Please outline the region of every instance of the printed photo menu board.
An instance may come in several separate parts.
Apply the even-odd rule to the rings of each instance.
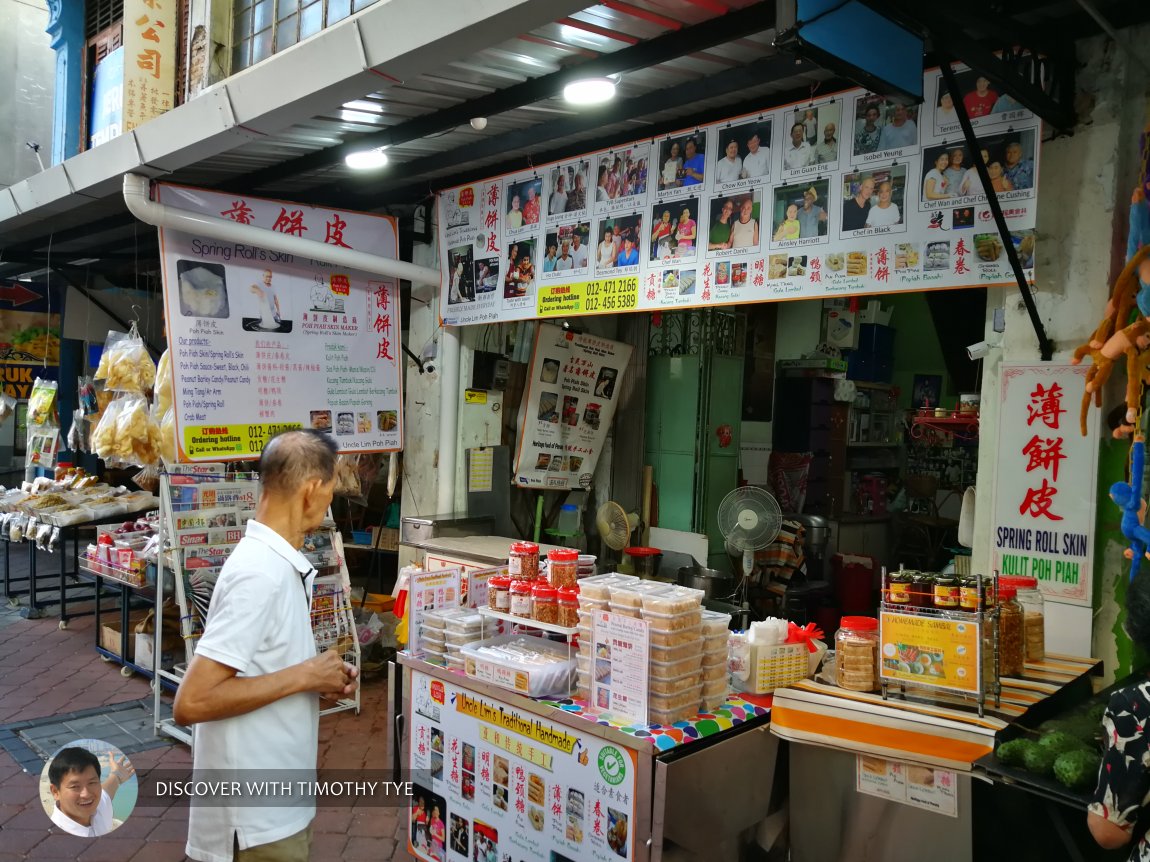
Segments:
[[[912,106],[858,89],[588,154],[567,161],[445,190],[439,196],[443,278],[440,314],[444,324],[461,325],[497,321],[968,286],[999,286],[1015,283],[1006,252],[993,220],[974,161],[985,161],[1027,278],[1033,280],[1040,120],[969,69],[956,70],[979,145],[974,153],[963,139],[951,99],[937,69],[925,74],[926,103]]]
[[[553,325],[541,324],[537,329],[526,394],[521,409],[518,440],[512,479],[517,486],[553,489],[588,487],[613,418],[627,364],[633,349],[628,345],[591,335],[573,333]]]
[[[1094,555],[1095,495],[1082,489],[1096,489],[1100,415],[1098,410],[1088,410],[1086,421],[1087,435],[1080,434],[1078,412],[1089,366],[1047,363],[1036,365],[1002,363],[992,531],[991,568],[1004,576],[1035,577],[1045,599],[1088,607],[1093,603],[1092,574]]]
[[[172,362],[176,429],[181,461],[245,460],[259,454],[270,435],[288,428],[313,428],[332,434],[341,453],[391,451],[402,447],[402,380],[400,362],[400,311],[398,285],[393,279],[337,268],[311,258],[160,228],[167,332]],[[162,184],[155,195],[165,206],[391,258],[397,255],[395,219]]]
[[[503,862],[507,860],[548,860],[552,862],[612,862],[634,859],[637,765],[635,753],[628,749],[483,696],[461,686],[412,671],[409,766],[415,777],[409,812],[408,849],[419,859],[431,862]]]

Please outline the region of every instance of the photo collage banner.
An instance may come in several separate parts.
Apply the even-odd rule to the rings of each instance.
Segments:
[[[974,160],[984,160],[1027,278],[1032,283],[1041,127],[1037,117],[971,70],[955,68],[979,146],[976,153],[965,143],[950,95],[938,70],[926,73],[924,103],[912,106],[858,88],[657,138],[636,141],[564,161],[445,190],[439,194],[439,235],[443,273],[440,317],[448,325],[844,295],[1014,284],[1008,257],[991,214]]]

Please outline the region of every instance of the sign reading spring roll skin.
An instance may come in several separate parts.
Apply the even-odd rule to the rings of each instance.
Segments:
[[[656,138],[627,142],[570,160],[444,190],[439,197],[443,277],[440,319],[451,325],[792,299],[1015,284],[1003,238],[997,232],[976,163],[984,162],[1026,277],[1033,282],[1040,120],[966,67],[956,66],[957,78],[978,142],[967,146],[939,70],[925,73],[926,102],[916,106],[856,89],[828,95],[815,102],[785,105]]]
[[[409,762],[414,784],[408,818],[408,849],[417,859],[435,862],[446,860],[586,860],[590,862],[620,862],[636,858],[635,845],[647,838],[636,833],[637,762],[635,752],[565,724],[559,724],[451,682],[412,670]]]
[[[980,691],[981,645],[978,626],[967,621],[883,611],[880,617],[880,677],[886,682],[903,682],[976,694]]]
[[[275,432],[293,428],[311,428],[332,434],[339,452],[388,452],[402,447],[402,369],[400,363],[400,308],[397,281],[334,266],[302,256],[160,228],[168,343],[171,351],[177,444],[181,461],[215,461],[253,458]],[[392,258],[397,255],[396,224],[392,218],[161,184],[156,191],[157,201],[176,209]]]
[[[1035,577],[1045,599],[1090,607],[1092,600],[1092,576],[1098,448],[1098,411],[1087,411],[1085,437],[1080,433],[1077,407],[1085,386],[1087,367],[1048,363],[1035,365],[1002,363],[992,536],[991,567],[1003,576]]]
[[[540,324],[537,329],[526,394],[523,401],[512,482],[521,487],[564,489],[588,486],[613,417],[631,350],[630,346],[596,336],[573,333],[551,324]]]

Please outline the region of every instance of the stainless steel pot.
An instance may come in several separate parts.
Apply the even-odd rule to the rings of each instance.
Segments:
[[[705,600],[727,597],[734,592],[736,584],[734,578],[729,574],[719,570],[696,566],[689,566],[679,568],[677,581],[680,585],[703,590]]]

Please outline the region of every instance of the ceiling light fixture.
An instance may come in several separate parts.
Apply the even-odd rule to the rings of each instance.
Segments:
[[[616,86],[615,80],[609,77],[594,77],[573,81],[565,86],[563,92],[564,98],[569,104],[586,105],[598,104],[608,101],[614,97]]]
[[[346,155],[344,160],[347,167],[357,170],[370,170],[384,167],[388,162],[388,156],[381,147],[372,149],[353,152]]]

